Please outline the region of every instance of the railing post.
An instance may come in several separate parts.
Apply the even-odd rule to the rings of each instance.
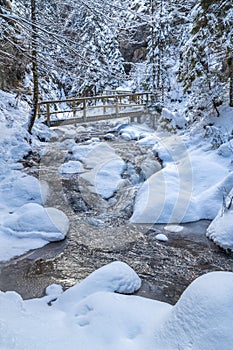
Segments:
[[[116,114],[120,113],[119,112],[119,107],[118,96],[116,96]]]
[[[76,115],[76,108],[75,110],[76,101],[72,101],[72,107],[73,117],[77,116]]]
[[[103,97],[102,101],[103,105],[103,114],[107,113],[106,112],[106,101]]]
[[[47,124],[48,126],[50,123],[50,106],[48,102],[46,105],[46,110]]]
[[[86,105],[86,101],[84,98],[83,103],[83,120],[86,121],[87,114]]]

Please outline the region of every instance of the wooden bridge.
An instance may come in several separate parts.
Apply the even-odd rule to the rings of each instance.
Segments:
[[[116,93],[109,95],[104,95],[89,97],[69,98],[61,100],[55,100],[39,102],[38,105],[38,118],[44,118],[47,125],[50,126],[56,126],[77,123],[83,123],[110,119],[130,117],[131,119],[138,118],[145,113],[146,109],[157,100],[158,96],[154,93],[146,92],[141,93]]]

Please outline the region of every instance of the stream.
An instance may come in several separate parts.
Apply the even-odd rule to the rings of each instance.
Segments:
[[[58,171],[59,166],[66,161],[68,154],[66,147],[61,148],[61,143],[65,137],[60,135],[58,139],[47,143],[45,154],[39,162],[29,158],[25,165],[25,171],[30,174],[49,184],[49,194],[46,205],[55,207],[65,212],[70,221],[70,228],[67,238],[63,241],[49,244],[39,249],[31,251],[21,256],[0,264],[0,291],[14,290],[21,294],[24,299],[39,297],[43,296],[45,288],[50,284],[55,283],[61,284],[65,289],[77,283],[99,267],[116,260],[125,261],[135,270],[142,280],[142,288],[135,294],[175,304],[184,290],[195,278],[205,273],[218,270],[233,271],[233,258],[205,237],[205,232],[210,222],[206,220],[194,223],[182,224],[183,230],[179,232],[171,232],[166,230],[164,225],[142,225],[130,224],[128,220],[132,213],[137,186],[127,186],[117,192],[113,199],[104,200],[97,195],[87,190],[87,184],[80,179],[79,175],[61,175]],[[131,164],[133,159],[144,160],[148,154],[148,147],[138,146],[135,141],[126,141],[118,137],[108,141],[104,140],[104,135],[112,129],[106,124],[99,124],[90,132],[80,132],[76,138],[77,144],[82,143],[94,136],[109,144],[127,164]],[[168,238],[167,242],[158,241],[155,236],[159,233],[164,233]],[[125,180],[130,176],[126,172]]]

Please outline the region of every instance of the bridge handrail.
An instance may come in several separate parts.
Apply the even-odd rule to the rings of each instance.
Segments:
[[[100,95],[89,97],[82,97],[68,98],[60,100],[48,100],[42,101],[38,103],[39,105],[48,104],[64,103],[69,102],[76,101],[80,102],[87,101],[96,100],[116,98],[123,98],[135,96],[135,97],[139,96],[148,95],[156,95],[156,93],[148,92],[143,92],[141,93],[130,93],[124,94],[106,95]]]
[[[39,119],[43,115],[45,115],[47,119],[47,123],[50,123],[51,114],[65,113],[69,112],[73,112],[73,116],[75,116],[78,110],[77,106],[80,104],[83,104],[83,114],[82,118],[86,119],[87,116],[88,102],[93,101],[102,101],[103,105],[101,106],[91,106],[91,108],[103,108],[103,113],[106,113],[106,109],[110,107],[113,108],[115,107],[115,113],[118,114],[119,112],[119,108],[122,107],[127,108],[125,107],[142,106],[147,105],[151,99],[152,100],[158,94],[154,92],[139,92],[137,93],[132,93],[108,95],[100,95],[89,97],[83,97],[67,98],[60,100],[52,100],[42,101],[38,103],[38,107],[37,112]],[[50,111],[50,105],[55,105],[63,103],[71,103],[72,107],[71,111],[64,110],[62,111]],[[134,106],[132,103],[126,104],[122,104],[122,100],[127,98],[136,104]],[[112,98],[115,104],[111,105],[107,105],[106,102]],[[41,110],[42,105],[46,107],[46,110],[44,111]]]

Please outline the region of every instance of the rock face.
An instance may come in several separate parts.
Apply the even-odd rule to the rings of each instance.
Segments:
[[[126,63],[125,66],[125,70],[127,74],[131,70],[131,66],[130,62],[135,63],[145,60],[146,56],[147,45],[148,29],[146,26],[142,26],[137,29],[133,35],[133,39],[131,36],[132,34],[130,35],[130,39],[131,40],[127,39],[127,34],[125,35],[123,34],[119,36],[118,40],[121,53]]]
[[[1,55],[0,70],[0,89],[4,91],[18,91],[22,90],[23,82],[24,77],[27,63],[27,60],[20,50],[17,50],[16,45],[21,45],[22,48],[24,43],[20,42],[14,35],[11,38],[12,42],[16,42],[15,46],[9,40],[1,38],[0,49],[1,51],[5,52],[5,55]]]

